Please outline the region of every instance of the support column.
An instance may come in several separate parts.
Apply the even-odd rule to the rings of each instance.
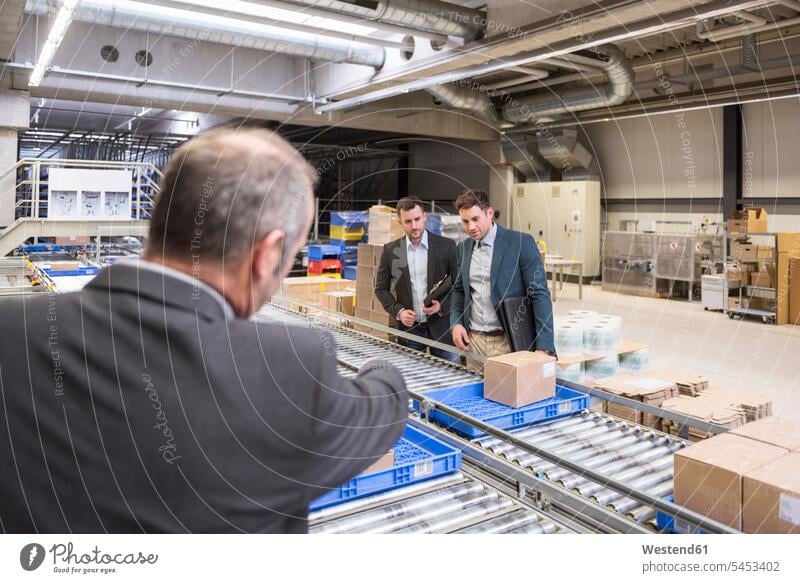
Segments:
[[[723,221],[727,220],[736,209],[741,207],[742,191],[743,148],[742,143],[742,114],[740,105],[731,105],[723,107],[723,158],[722,191],[723,199],[722,203]]]
[[[18,162],[18,130],[28,128],[30,115],[30,94],[25,91],[0,90],[0,176]],[[14,220],[16,197],[16,172],[11,172],[0,179],[0,229],[10,225]]]
[[[507,228],[516,228],[514,221],[515,212],[512,195],[515,173],[513,166],[506,162],[502,149],[502,145],[500,141],[481,143],[481,153],[489,167],[489,197],[494,209],[500,213],[497,223]]]

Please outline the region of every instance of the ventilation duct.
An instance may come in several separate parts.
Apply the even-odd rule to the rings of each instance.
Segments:
[[[502,122],[492,102],[486,94],[474,89],[470,86],[463,86],[453,83],[444,85],[437,85],[426,88],[435,100],[451,108],[458,109],[470,112],[480,117],[494,126],[499,126]]]
[[[436,0],[283,0],[291,4],[321,9],[329,12],[358,17],[364,21],[374,21],[439,34],[458,37],[468,40],[473,40],[482,36],[485,28],[486,16],[484,12]]]
[[[618,105],[624,102],[633,92],[634,71],[626,60],[623,52],[613,45],[603,45],[597,48],[597,52],[607,56],[608,60],[597,60],[596,65],[605,71],[609,83],[598,87],[571,89],[558,93],[541,93],[526,97],[521,97],[503,108],[503,119],[513,123],[524,123],[539,119],[556,115]]]
[[[563,175],[587,172],[593,160],[592,154],[578,141],[578,131],[574,129],[546,129],[537,135],[536,142],[538,150],[543,158],[559,171]]]
[[[505,160],[525,176],[525,178],[531,181],[546,181],[552,178],[553,167],[539,154],[535,135],[531,135],[523,137],[505,140],[501,143]]]
[[[185,10],[126,0],[80,0],[73,13],[73,20],[89,24],[122,28],[150,33],[261,50],[318,60],[371,66],[377,68],[382,67],[385,60],[385,50],[381,47],[308,33],[282,29],[278,26],[272,26],[249,21],[222,17],[191,11],[189,4]],[[51,0],[27,0],[25,12],[36,14],[48,14],[50,6],[59,6],[59,2]]]

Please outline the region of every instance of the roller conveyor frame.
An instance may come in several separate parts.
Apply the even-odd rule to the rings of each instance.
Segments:
[[[425,396],[425,392],[439,387],[426,385],[422,390],[410,390],[411,398],[420,404],[420,415],[410,414],[409,424],[434,432],[439,439],[461,449],[465,471],[474,472],[484,482],[492,482],[495,487],[514,492],[517,500],[523,500],[556,519],[569,530],[580,532],[650,533],[654,530],[647,525],[658,510],[678,518],[695,528],[711,532],[736,532],[728,527],[618,480],[520,439],[512,433],[495,428]],[[433,408],[467,423],[528,456],[533,456],[565,471],[601,485],[591,490],[603,500],[609,499],[611,508],[549,480],[464,438],[426,421]],[[375,346],[389,352],[412,358],[420,364],[424,362],[435,369],[447,367],[464,371],[476,381],[482,378],[459,366],[353,330],[342,328],[340,323],[328,321],[318,322],[310,316],[279,307],[271,306],[285,314],[291,322],[317,324],[328,330],[347,335],[352,340],[346,350],[353,353],[353,346]],[[721,427],[656,409],[644,404],[580,385],[559,380],[560,384],[605,400],[619,402],[635,409],[652,409],[662,417],[673,418],[684,428],[695,427],[715,434],[725,430]],[[358,366],[352,359],[339,359],[340,369],[354,373]],[[630,426],[648,432],[660,434],[672,442],[683,441],[652,429],[628,422]],[[615,502],[624,501],[625,514],[616,511],[613,507]],[[615,417],[602,413],[594,413],[600,418],[623,422]],[[632,481],[647,475],[645,471]],[[445,386],[454,386],[452,381]]]

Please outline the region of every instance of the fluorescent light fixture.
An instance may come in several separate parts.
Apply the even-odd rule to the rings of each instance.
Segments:
[[[72,15],[80,0],[63,0],[40,54],[29,79],[29,86],[34,87],[39,86],[45,74],[51,63],[56,51],[60,45],[72,20]]]
[[[274,20],[279,27],[281,21],[291,23],[317,27],[321,29],[320,34],[324,35],[326,29],[358,35],[368,36],[377,31],[374,27],[345,22],[336,19],[333,13],[331,18],[325,18],[304,13],[302,6],[298,6],[297,10],[289,10],[238,0],[225,0],[224,9],[230,12],[232,17],[239,14]],[[191,10],[190,5],[219,9],[222,4],[217,0],[173,0],[187,5],[186,10]]]

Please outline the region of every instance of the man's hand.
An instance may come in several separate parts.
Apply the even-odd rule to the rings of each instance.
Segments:
[[[537,350],[533,352],[547,356],[551,356],[549,353],[543,350]]]
[[[423,313],[428,316],[441,312],[441,306],[440,302],[436,300],[432,300],[432,303],[430,307],[423,307]]]
[[[469,339],[469,335],[466,329],[463,325],[458,324],[452,328],[452,335],[455,346],[461,350],[468,350],[470,342]]]
[[[416,320],[416,314],[413,310],[405,309],[398,315],[398,320],[406,327],[412,327]]]

